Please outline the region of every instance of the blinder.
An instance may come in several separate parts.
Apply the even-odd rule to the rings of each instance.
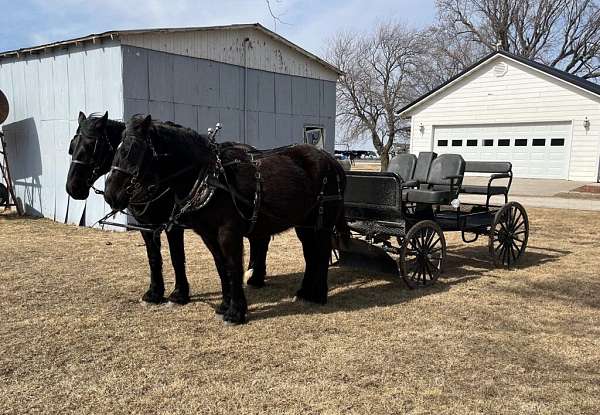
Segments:
[[[72,158],[71,163],[87,167],[92,169],[90,176],[88,179],[88,185],[92,186],[99,176],[98,172],[107,161],[107,156],[110,156],[110,152],[114,153],[114,150],[106,134],[106,132],[94,141],[94,148],[87,161],[78,159]],[[76,149],[80,144],[81,138],[85,136],[78,130],[71,142],[69,148],[69,153],[72,157],[73,155]]]
[[[113,164],[111,167],[111,171],[117,171],[131,177],[133,182],[137,182],[139,177],[145,170],[146,164],[157,160],[159,156],[154,147],[148,139],[144,139],[134,136],[130,136],[131,144],[127,153],[124,158],[129,164],[128,168],[124,168]],[[132,161],[130,158],[131,153],[135,156]],[[147,155],[151,152],[150,156]]]

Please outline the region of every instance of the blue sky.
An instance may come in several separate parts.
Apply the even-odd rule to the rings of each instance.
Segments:
[[[0,0],[0,47],[2,51],[32,46],[115,29],[127,29],[161,27],[200,26],[258,22],[274,30],[273,20],[270,16],[264,0],[83,0],[9,0]],[[271,0],[272,6],[287,24],[277,24],[277,32],[312,52],[320,54],[329,38],[337,31],[343,29],[366,30],[379,20],[397,20],[416,27],[428,24],[435,18],[434,0],[276,0]]]
[[[276,29],[264,0],[82,0],[0,0],[0,51],[29,47],[111,30],[148,28],[222,25],[236,23],[260,23],[272,30]],[[329,39],[339,30],[367,31],[379,21],[399,21],[411,27],[420,27],[430,24],[435,18],[435,0],[270,0],[273,10],[286,24],[277,23],[276,31],[291,41],[321,57]],[[366,139],[354,147],[373,150],[372,144]]]

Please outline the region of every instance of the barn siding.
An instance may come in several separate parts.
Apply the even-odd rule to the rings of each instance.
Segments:
[[[170,120],[202,132],[220,122],[224,125],[219,139],[245,142],[262,149],[303,142],[303,125],[320,125],[326,128],[326,148],[333,152],[335,132],[335,82],[278,74],[195,58],[187,57],[129,46],[123,46],[123,86],[125,118],[141,113],[149,113],[155,117],[166,121]],[[244,121],[244,103],[246,107],[246,116]],[[244,91],[244,81],[247,86]]]
[[[596,181],[598,176],[600,152],[600,97],[594,95],[528,67],[501,56],[484,64],[472,73],[459,80],[445,91],[438,94],[411,111],[411,152],[431,151],[434,126],[439,125],[459,125],[534,122],[565,121],[573,123],[569,180]],[[505,62],[508,66],[508,71],[503,77],[497,78],[493,72],[493,66],[499,62]],[[582,123],[587,116],[590,121],[590,128],[586,131]],[[422,123],[425,129],[422,134],[419,127]]]
[[[70,161],[68,153],[69,143],[77,128],[77,118],[80,110],[87,113],[108,111],[111,118],[121,119],[123,114],[120,46],[115,44],[72,47],[68,49],[19,59],[5,59],[0,64],[0,87],[7,96],[11,109],[9,118],[3,126],[7,141],[9,158],[17,196],[29,214],[47,217],[60,222],[79,224],[85,207],[85,224],[92,224],[109,210],[101,196],[93,195],[86,201],[77,201],[70,199],[65,190],[65,183]],[[102,188],[104,180],[99,180],[98,187]]]
[[[185,32],[172,32],[132,34],[121,34],[121,44],[132,46],[231,64],[240,67],[244,67],[244,39],[250,39],[250,45],[247,49],[246,62],[247,67],[262,71],[330,81],[336,82],[337,74],[323,65],[281,42],[274,39],[257,29],[247,28],[232,30],[200,30]]]

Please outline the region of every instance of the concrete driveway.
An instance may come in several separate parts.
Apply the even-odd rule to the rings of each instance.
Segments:
[[[600,197],[592,195],[573,193],[574,190],[589,183],[587,182],[570,181],[564,180],[534,179],[514,178],[512,184],[509,196],[509,200],[517,201],[527,206],[535,207],[558,208],[600,211]],[[488,177],[469,176],[464,179],[464,183],[486,185],[488,181]],[[461,195],[460,199],[465,202],[476,202],[485,201],[485,196],[469,195]],[[502,197],[492,200],[497,202],[504,201]],[[499,184],[503,181],[494,181],[494,184]]]

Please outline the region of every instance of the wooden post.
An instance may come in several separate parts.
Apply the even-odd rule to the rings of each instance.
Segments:
[[[4,135],[2,131],[0,131],[0,155],[2,155],[2,164],[0,164],[0,170],[3,178],[6,184],[9,196],[6,205],[6,209],[12,206],[16,207],[18,215],[22,217],[23,213],[21,206],[18,203],[15,195],[9,168],[8,159],[6,148],[6,143]]]

